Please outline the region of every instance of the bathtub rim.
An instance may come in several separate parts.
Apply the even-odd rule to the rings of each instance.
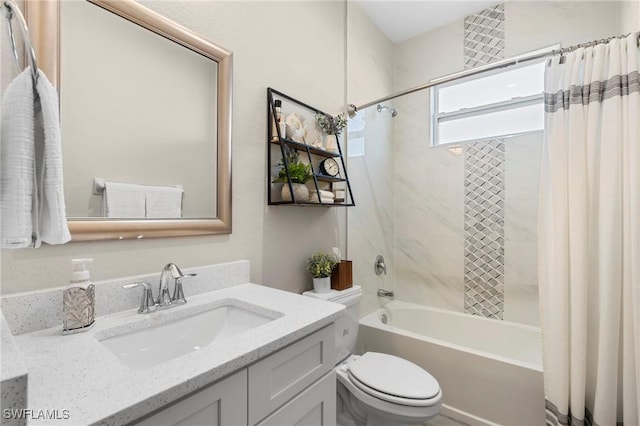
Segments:
[[[439,339],[427,336],[387,324],[384,324],[379,320],[380,314],[385,313],[385,309],[404,308],[427,310],[435,311],[443,314],[468,317],[473,317],[473,320],[484,321],[496,321],[496,320],[424,305],[420,305],[403,301],[395,300],[390,302],[370,313],[360,318],[359,324],[370,327],[399,334],[408,337],[421,340],[462,351],[529,369],[543,373],[543,364],[535,364],[471,348]],[[542,338],[542,328],[508,321],[503,321],[510,325],[526,330],[538,332]]]

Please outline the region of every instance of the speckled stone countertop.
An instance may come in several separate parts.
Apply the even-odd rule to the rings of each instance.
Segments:
[[[2,359],[0,363],[0,377],[1,405],[2,409],[26,409],[27,385],[27,369],[15,343],[14,338],[11,333],[3,315],[0,312],[0,346],[2,349]],[[3,416],[0,422],[4,425],[21,425],[27,423],[22,419],[14,418],[9,420]]]
[[[190,297],[186,305],[145,315],[137,314],[135,309],[96,318],[96,326],[84,333],[62,336],[59,327],[51,328],[17,336],[14,339],[29,372],[28,405],[31,410],[68,410],[68,419],[39,421],[32,419],[29,424],[83,425],[88,424],[115,425],[125,424],[163,407],[167,404],[219,379],[333,322],[344,314],[344,306],[254,284],[242,284]],[[231,298],[237,306],[252,305],[259,312],[279,312],[282,316],[256,328],[242,333],[227,341],[215,342],[201,349],[159,365],[143,369],[131,369],[106,348],[99,340],[112,335],[147,327],[223,304]],[[171,344],[171,336],[166,336],[167,344]]]

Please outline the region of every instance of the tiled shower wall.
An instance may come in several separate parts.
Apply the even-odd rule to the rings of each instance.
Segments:
[[[423,91],[394,100],[400,114],[394,119],[395,167],[395,290],[398,299],[461,312],[465,312],[465,299],[468,303],[472,281],[472,258],[464,256],[478,248],[471,239],[472,232],[481,232],[470,219],[472,211],[469,199],[477,190],[465,185],[465,176],[470,177],[471,145],[497,143],[489,141],[478,141],[456,146],[431,147],[429,139],[430,129],[429,116],[430,94]],[[504,138],[501,177],[503,187],[502,224],[498,212],[479,224],[495,228],[496,249],[490,256],[492,260],[480,262],[480,268],[496,267],[488,276],[495,279],[494,288],[473,290],[485,294],[480,300],[488,299],[491,306],[500,308],[500,293],[503,298],[502,319],[533,325],[538,325],[537,250],[537,214],[542,136],[541,131],[527,134]],[[504,5],[504,57],[510,57],[560,42],[569,45],[603,37],[617,32],[616,12],[608,2],[509,2]],[[465,41],[473,29],[461,21],[396,45],[395,92],[400,91],[465,68]],[[466,45],[467,49],[482,51],[482,47]],[[478,307],[482,309],[487,305],[480,303]]]
[[[505,178],[505,139],[493,139],[488,141],[468,142],[463,144],[464,164],[464,312],[490,318],[503,319],[504,309],[504,236]]]
[[[463,143],[465,176],[464,185],[465,190],[464,207],[465,211],[464,222],[465,233],[464,256],[464,312],[494,319],[504,319],[504,178],[504,139]],[[464,60],[466,69],[482,66],[504,58],[505,42],[505,24],[504,3],[465,17],[464,23]]]

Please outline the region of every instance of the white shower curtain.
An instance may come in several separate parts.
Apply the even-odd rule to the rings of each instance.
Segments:
[[[545,74],[545,136],[541,190],[539,242],[541,314],[543,331],[544,369],[547,425],[640,425],[639,409],[640,405],[640,98],[638,33],[608,43],[580,49],[566,55],[562,62],[558,56],[550,60]]]

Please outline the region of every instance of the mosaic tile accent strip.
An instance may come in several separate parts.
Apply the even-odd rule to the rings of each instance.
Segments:
[[[503,319],[504,309],[504,214],[505,192],[505,141],[501,139],[464,143],[464,233],[465,237],[464,258],[464,312],[494,319]]]
[[[499,4],[494,7],[485,9],[475,14],[465,17],[464,24],[464,52],[465,70],[479,66],[488,64],[504,58],[505,38],[504,21],[505,17],[504,8],[504,4]]]

